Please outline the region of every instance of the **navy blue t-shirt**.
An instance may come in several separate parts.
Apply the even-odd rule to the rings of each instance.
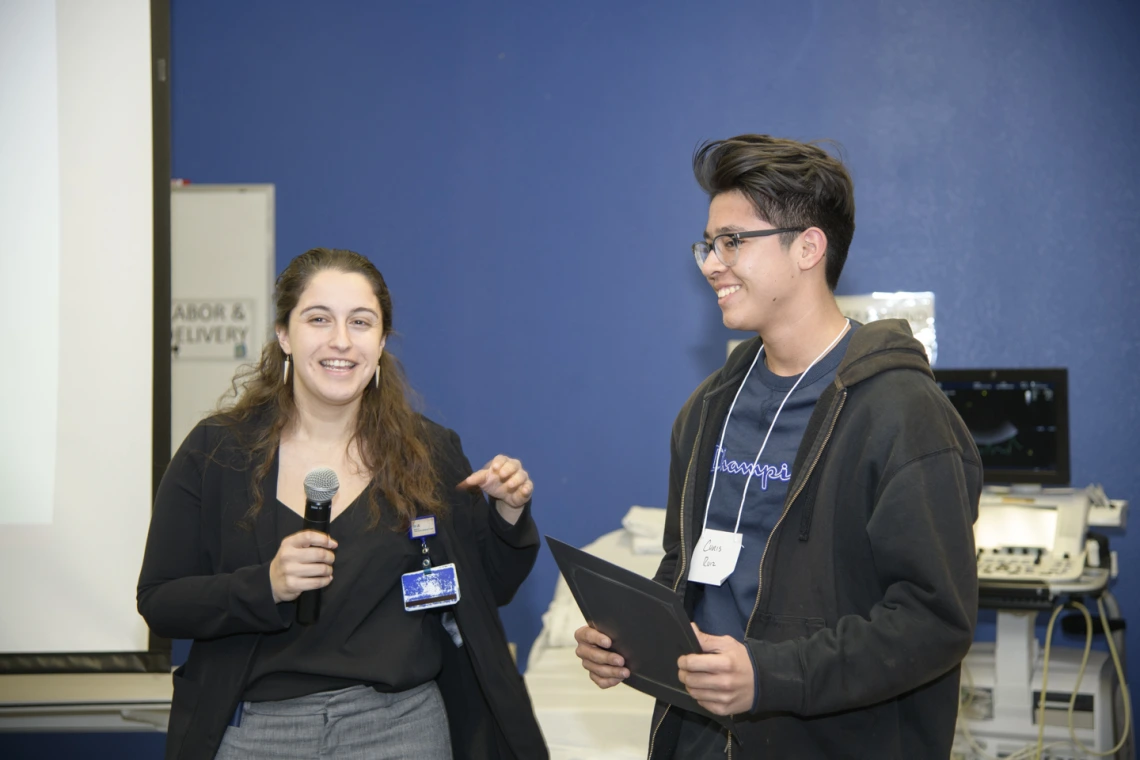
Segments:
[[[715,471],[710,475],[710,498],[706,528],[733,532],[740,514],[741,551],[734,571],[721,586],[706,585],[693,617],[702,631],[717,635],[729,635],[741,641],[756,599],[760,561],[768,537],[782,514],[794,460],[812,412],[823,390],[833,381],[836,370],[845,353],[853,330],[849,330],[832,350],[809,369],[808,374],[796,385],[799,376],[782,377],[770,372],[761,356],[743,386],[727,423],[723,443],[708,466]],[[760,458],[756,459],[774,418],[775,422]],[[747,496],[741,511],[741,498],[747,482]]]
[[[742,546],[735,569],[721,586],[706,585],[692,617],[703,632],[743,640],[746,625],[756,603],[761,558],[767,541],[782,514],[796,454],[816,404],[825,388],[833,381],[857,325],[854,321],[844,337],[797,382],[800,376],[782,377],[770,372],[761,355],[744,383],[725,427],[723,443],[706,466],[711,468],[706,528],[733,532],[739,515]],[[724,757],[725,737],[722,728],[702,716],[686,713],[675,758]],[[758,461],[757,456],[767,434],[768,440]],[[747,494],[741,511],[741,501],[747,481]]]

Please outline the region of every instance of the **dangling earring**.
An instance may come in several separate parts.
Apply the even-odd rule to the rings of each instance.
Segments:
[[[379,359],[377,365],[375,372],[374,379],[374,386],[378,391],[380,382],[380,364]]]
[[[288,385],[290,369],[291,355],[289,354],[285,354],[284,364],[283,371],[283,385]]]

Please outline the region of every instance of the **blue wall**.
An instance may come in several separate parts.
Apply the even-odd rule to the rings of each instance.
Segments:
[[[371,256],[390,282],[399,339],[394,345],[431,416],[458,431],[475,465],[501,451],[521,457],[537,483],[535,515],[542,531],[580,545],[613,528],[631,504],[664,506],[670,425],[690,390],[721,363],[730,334],[687,249],[703,229],[707,204],[691,178],[689,159],[698,141],[754,131],[802,139],[834,138],[844,145],[858,193],[858,229],[839,293],[930,289],[936,293],[939,366],[1069,366],[1074,484],[1102,483],[1111,496],[1140,502],[1134,438],[1140,419],[1138,332],[1132,321],[1140,278],[1139,99],[1138,5],[1120,0],[972,0],[965,2],[701,2],[341,2],[172,0],[174,174],[198,182],[273,182],[277,187],[278,267],[311,245],[346,246]],[[525,657],[553,591],[556,569],[546,552],[503,618]],[[1140,674],[1140,530],[1115,541],[1124,577],[1115,588],[1130,622],[1131,682]],[[124,736],[117,753],[155,757],[151,739]]]

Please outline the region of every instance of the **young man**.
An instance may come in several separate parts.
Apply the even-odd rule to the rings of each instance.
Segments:
[[[692,246],[697,262],[716,295],[726,327],[757,332],[690,396],[673,426],[664,558],[655,579],[681,594],[696,626],[703,653],[679,658],[679,678],[693,697],[712,714],[734,716],[735,733],[701,715],[658,702],[652,722],[649,760],[755,758],[917,760],[950,757],[957,711],[960,663],[972,642],[978,605],[973,527],[981,488],[981,466],[972,437],[934,382],[923,348],[900,319],[860,325],[842,317],[833,296],[854,230],[853,182],[842,164],[817,146],[755,134],[701,145],[693,159],[695,178],[711,198],[704,241]],[[629,674],[603,634],[586,626],[577,632],[578,655],[598,686],[608,689]]]

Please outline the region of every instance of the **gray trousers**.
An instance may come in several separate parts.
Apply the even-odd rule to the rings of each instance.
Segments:
[[[227,728],[215,760],[408,760],[451,760],[452,755],[446,711],[436,683],[431,682],[400,693],[380,693],[368,686],[358,686],[281,701],[244,703],[240,726]]]

